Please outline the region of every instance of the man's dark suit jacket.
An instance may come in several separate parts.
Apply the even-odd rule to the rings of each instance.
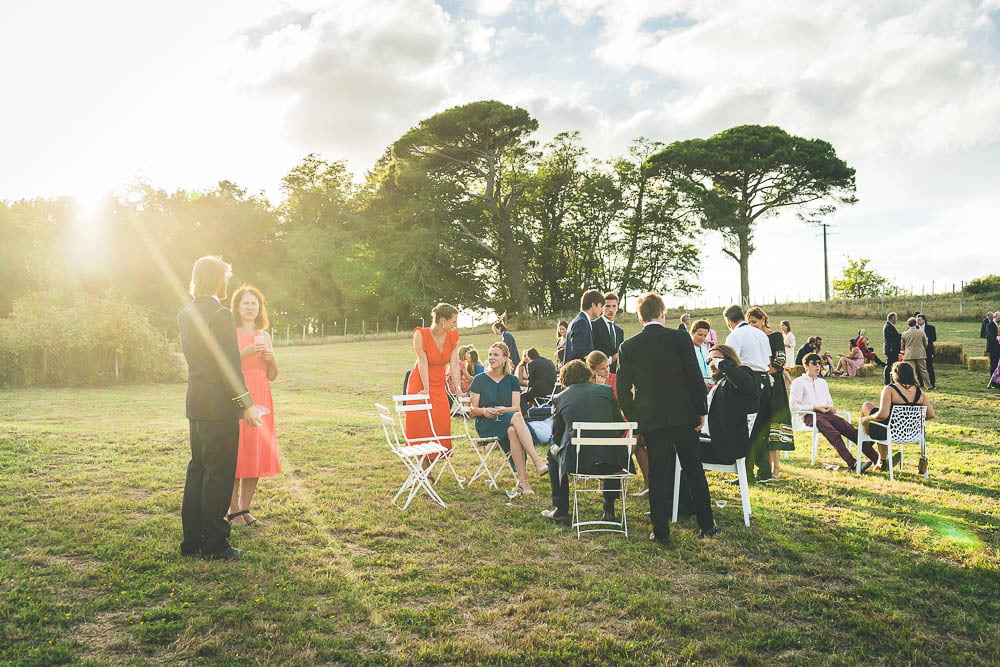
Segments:
[[[563,360],[564,364],[577,359],[583,360],[589,353],[595,349],[592,323],[587,313],[581,311],[571,323],[567,334]]]
[[[610,358],[617,353],[621,344],[624,340],[624,334],[623,329],[616,324],[611,324],[614,334],[609,330],[607,321],[602,318],[599,318],[592,323],[593,330],[594,348],[603,352]],[[617,373],[617,362],[610,363],[610,373]]]
[[[528,385],[529,390],[536,396],[548,396],[552,391],[556,381],[556,371],[555,364],[549,359],[540,356],[536,359],[529,361],[526,366]]]
[[[987,350],[991,351],[991,352],[1000,350],[1000,342],[997,341],[998,331],[998,326],[995,321],[991,321],[988,326],[987,331]]]
[[[639,422],[639,432],[646,433],[656,429],[687,424],[696,425],[699,415],[706,415],[707,409],[705,385],[690,336],[683,332],[655,324],[647,324],[643,330],[621,344],[616,387],[626,419]]]
[[[989,318],[984,318],[984,319],[981,325],[981,329],[980,338],[987,338],[988,336],[989,325],[992,320]]]
[[[182,351],[188,363],[188,388],[186,402],[186,417],[193,421],[237,420],[243,412],[233,399],[247,392],[243,377],[234,319],[230,311],[212,297],[197,297],[177,315]]]
[[[883,352],[888,355],[893,354],[899,354],[901,346],[901,335],[890,321],[886,321],[883,330]],[[898,360],[894,358],[887,358],[886,363],[890,365]]]
[[[713,451],[720,457],[720,463],[732,462],[748,454],[750,441],[746,415],[758,412],[759,407],[760,385],[759,376],[746,366],[738,366],[734,362],[724,359],[719,361],[719,368],[725,376],[719,382],[714,392],[708,415],[708,422]]]
[[[556,455],[560,466],[560,478],[577,471],[576,447],[570,442],[576,433],[573,429],[573,422],[622,422],[621,410],[611,387],[591,382],[586,382],[571,385],[552,399],[554,410],[552,436],[558,451]],[[583,473],[592,472],[610,472],[624,468],[628,464],[626,447],[581,446],[580,450],[579,471]],[[582,431],[583,437],[598,437],[614,435],[614,431]]]
[[[927,342],[926,353],[928,358],[933,357],[934,355],[934,343],[937,339],[936,332],[936,328],[929,323],[924,325],[924,332],[927,338]]]

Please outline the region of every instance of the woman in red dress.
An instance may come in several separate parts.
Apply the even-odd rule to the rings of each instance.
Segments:
[[[406,394],[429,394],[432,407],[430,423],[426,412],[420,411],[406,412],[405,430],[407,438],[428,438],[435,435],[441,438],[440,444],[451,450],[451,418],[445,381],[452,382],[452,393],[460,395],[459,379],[461,374],[458,357],[457,344],[459,336],[457,331],[458,309],[450,304],[440,303],[432,309],[432,327],[414,329],[413,346],[416,356],[416,362],[409,376]],[[447,378],[445,372],[446,366],[451,370]]]
[[[257,521],[250,513],[250,506],[259,478],[273,476],[281,471],[278,455],[270,382],[276,378],[278,370],[271,339],[266,329],[269,325],[264,296],[256,287],[244,284],[232,296],[231,309],[237,322],[237,337],[242,361],[241,366],[246,385],[255,405],[268,409],[261,417],[260,427],[250,427],[241,419],[239,445],[235,477],[228,518],[233,525],[254,525]]]

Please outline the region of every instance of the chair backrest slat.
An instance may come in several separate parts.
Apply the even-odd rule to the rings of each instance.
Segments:
[[[917,443],[922,442],[924,435],[924,429],[926,417],[926,406],[914,405],[892,405],[888,424],[888,434],[895,443]]]

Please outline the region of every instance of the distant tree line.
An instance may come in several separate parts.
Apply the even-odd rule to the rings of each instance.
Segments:
[[[853,203],[854,173],[825,141],[796,138],[775,127],[740,126],[711,137],[666,145],[639,137],[619,157],[604,161],[592,158],[577,132],[562,133],[541,147],[531,137],[539,126],[526,110],[493,101],[479,101],[450,109],[423,120],[391,145],[359,184],[343,162],[309,154],[282,179],[282,200],[275,204],[226,180],[209,191],[167,191],[144,182],[124,188],[105,203],[93,228],[82,225],[69,198],[0,201],[0,316],[8,316],[16,299],[40,290],[70,303],[76,294],[99,295],[110,287],[123,299],[146,310],[154,326],[173,335],[174,315],[183,301],[192,262],[204,254],[218,254],[235,265],[234,283],[253,282],[266,292],[277,324],[315,325],[350,319],[418,318],[440,299],[468,308],[539,314],[576,309],[581,289],[597,287],[629,294],[649,290],[681,294],[698,290],[699,234],[704,228],[722,231],[722,250],[741,264],[743,298],[749,294],[747,268],[756,223],[786,207],[809,219],[831,212],[838,203]]]

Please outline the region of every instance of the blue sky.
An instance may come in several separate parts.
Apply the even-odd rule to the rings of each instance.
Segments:
[[[7,101],[0,110],[4,158],[0,163],[0,199],[74,194],[85,204],[138,177],[167,188],[206,188],[225,178],[277,199],[280,177],[309,152],[347,161],[361,175],[393,140],[421,119],[456,104],[489,97],[524,107],[540,121],[539,141],[576,129],[596,159],[618,156],[639,135],[665,142],[705,136],[744,123],[776,124],[797,135],[827,139],[857,172],[859,204],[832,215],[831,273],[838,274],[846,255],[871,258],[874,267],[906,287],[938,286],[998,271],[990,236],[997,225],[996,183],[1000,177],[1000,0],[811,3],[720,1],[478,0],[471,2],[420,0],[222,0],[210,3],[181,0],[164,5],[108,0],[93,3],[41,2],[8,6],[0,32],[0,58],[9,64],[0,75]],[[761,224],[750,276],[752,294],[761,299],[822,295],[822,261],[817,233],[788,215]],[[706,250],[702,301],[726,300],[739,291],[736,263]]]

